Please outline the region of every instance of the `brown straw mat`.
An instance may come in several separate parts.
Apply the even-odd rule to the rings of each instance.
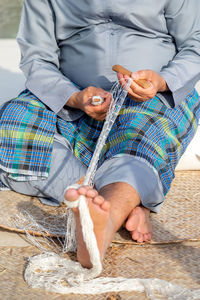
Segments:
[[[199,263],[200,255],[200,246],[193,242],[192,245],[175,244],[165,245],[113,245],[107,252],[103,267],[103,272],[100,276],[113,277],[122,276],[126,278],[159,278],[190,289],[200,289]],[[29,288],[23,278],[23,271],[29,256],[39,253],[39,250],[33,247],[19,248],[12,248],[0,247],[0,299],[5,300],[19,300],[23,299],[34,300],[42,299],[47,300],[131,300],[145,300],[147,299],[143,293],[128,292],[112,293],[97,295],[61,295],[47,292],[41,289],[33,289]]]
[[[200,171],[177,171],[175,179],[164,203],[159,213],[157,214],[151,214],[151,218],[153,227],[153,238],[151,243],[159,243],[178,242],[186,240],[196,240],[200,239],[200,220],[199,216],[200,208]],[[8,191],[0,192],[0,204],[1,208],[0,213],[0,228],[16,232],[24,232],[23,228],[19,229],[18,221],[16,224],[17,217],[27,219],[27,213],[40,224],[44,227],[44,234],[52,236],[64,236],[66,220],[65,213],[65,206],[57,207],[57,208],[44,205],[41,204],[38,199]],[[115,236],[115,242],[120,243],[133,243],[129,235],[126,230],[122,230]],[[36,235],[40,235],[37,228],[28,219],[25,226],[25,227]]]
[[[124,230],[117,234],[114,242],[108,250],[103,265],[103,272],[100,276],[113,277],[121,276],[129,278],[158,278],[192,289],[200,288],[199,260],[200,258],[200,228],[199,208],[200,204],[200,171],[189,172],[177,172],[175,181],[159,214],[152,214],[152,220],[154,232],[153,241],[157,245],[149,244],[134,244]],[[0,299],[19,300],[23,299],[36,300],[40,299],[51,300],[146,300],[144,293],[126,292],[102,294],[93,296],[87,295],[61,295],[47,292],[40,289],[33,289],[29,288],[23,278],[23,273],[27,258],[40,252],[36,247],[31,246],[29,247],[0,247]],[[24,196],[11,192],[0,192],[1,207],[0,216],[0,223],[3,228],[7,227],[11,230],[16,230],[14,219],[23,210],[32,214],[42,225],[42,220],[49,221],[52,226],[52,234],[55,229],[60,226],[60,235],[64,234],[65,226],[64,207],[58,208],[53,208],[41,205],[37,199]],[[180,242],[187,239],[187,242]]]

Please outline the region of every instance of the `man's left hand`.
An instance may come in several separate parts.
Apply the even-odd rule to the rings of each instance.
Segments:
[[[128,95],[130,98],[138,102],[143,102],[155,97],[158,91],[159,92],[167,91],[168,87],[166,82],[164,78],[156,72],[152,70],[142,70],[137,72],[131,73],[131,77],[133,81],[129,90]],[[143,88],[134,81],[139,79],[143,79],[149,82],[151,86],[145,89]],[[123,75],[119,73],[117,75],[120,83],[123,87],[124,86],[129,78],[127,75]]]

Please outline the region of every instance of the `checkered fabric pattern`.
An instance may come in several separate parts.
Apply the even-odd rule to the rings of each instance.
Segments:
[[[45,108],[45,107],[36,97],[26,90],[16,98],[4,104],[0,111],[0,168],[9,173],[11,177],[17,180],[22,180],[37,179],[38,176],[46,178],[48,176],[51,159],[52,146],[55,130],[56,118],[55,114]]]
[[[50,166],[53,137],[56,130],[69,141],[76,157],[80,159],[84,164],[88,166],[95,148],[97,140],[104,122],[97,121],[86,115],[75,121],[68,122],[58,117],[52,112],[47,109],[35,96],[28,91],[25,91],[17,98],[5,104],[0,113],[0,167],[6,171],[17,180],[29,180],[34,177],[40,176],[46,178],[48,174]],[[127,98],[111,131],[102,152],[99,166],[106,160],[118,155],[128,154],[134,156],[151,164],[158,173],[163,187],[164,195],[168,192],[174,176],[175,167],[195,133],[200,115],[200,105],[199,96],[195,89],[186,97],[180,105],[174,108],[168,108],[156,97],[146,102],[139,103]]]

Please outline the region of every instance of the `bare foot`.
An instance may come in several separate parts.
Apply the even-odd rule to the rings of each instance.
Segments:
[[[110,204],[107,200],[106,202],[103,197],[99,195],[97,191],[87,186],[83,186],[77,189],[70,189],[66,191],[65,198],[69,201],[74,201],[78,199],[80,195],[84,195],[86,197],[90,213],[94,226],[94,231],[97,241],[98,246],[100,253],[101,259],[103,259],[104,254],[108,246],[106,239],[106,231],[109,224],[109,218]],[[83,267],[90,268],[92,267],[90,260],[89,254],[86,247],[85,243],[83,239],[82,233],[79,216],[79,212],[78,208],[73,208],[72,210],[74,213],[76,221],[77,246],[77,258]]]
[[[152,228],[149,217],[150,213],[151,212],[147,209],[141,206],[137,206],[139,207],[134,208],[130,214],[126,223],[125,226],[128,231],[130,231],[133,240],[134,240],[141,243],[142,242],[146,242],[152,239]]]

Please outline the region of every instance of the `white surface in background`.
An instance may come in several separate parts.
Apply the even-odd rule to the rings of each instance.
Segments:
[[[4,102],[11,99],[11,98],[15,97],[24,89],[25,85],[25,79],[22,73],[19,68],[20,52],[16,40],[8,40],[0,39],[0,106]],[[200,170],[200,124],[198,130],[193,140],[189,146],[187,150],[177,166],[177,170]]]
[[[0,39],[0,104],[14,97],[15,97],[24,89],[25,85],[25,80],[24,76],[20,70],[18,64],[19,66],[20,56],[20,52],[16,41],[11,39],[12,40]]]
[[[200,170],[200,126],[199,124],[197,132],[195,136],[184,154],[179,162],[178,166],[177,166],[176,170]]]

